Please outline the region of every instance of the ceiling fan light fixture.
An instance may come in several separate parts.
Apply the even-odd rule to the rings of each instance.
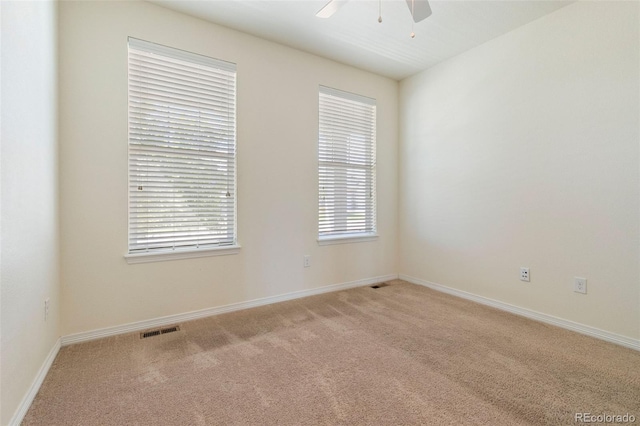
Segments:
[[[414,30],[414,24],[421,21],[431,15],[432,13],[428,0],[405,0],[408,6],[412,17],[412,29],[410,36],[412,39],[416,37]],[[323,18],[328,18],[335,14],[343,5],[350,0],[330,0],[316,13],[316,17]],[[381,8],[382,0],[378,0],[379,12],[378,23],[382,23]],[[417,6],[417,11],[416,8],[416,2]]]

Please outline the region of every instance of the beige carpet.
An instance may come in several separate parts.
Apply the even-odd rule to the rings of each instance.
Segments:
[[[277,304],[180,324],[183,330],[141,340],[137,333],[62,348],[23,423],[27,425],[403,425],[415,424],[460,425],[574,424],[574,413],[611,414],[633,414],[640,424],[640,353],[400,281],[394,281],[390,286],[376,289],[365,287]]]

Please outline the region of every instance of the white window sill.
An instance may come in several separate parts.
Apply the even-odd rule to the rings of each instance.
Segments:
[[[317,239],[318,245],[322,246],[326,245],[341,244],[354,243],[374,241],[378,239],[378,234],[344,234],[346,235],[334,236],[322,236]]]
[[[241,247],[238,245],[231,245],[212,248],[190,249],[180,249],[168,251],[157,251],[125,254],[124,256],[128,264],[132,264],[165,261],[213,256],[230,255],[239,253]]]

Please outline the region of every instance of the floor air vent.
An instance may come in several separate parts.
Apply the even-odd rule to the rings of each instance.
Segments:
[[[384,283],[376,284],[372,286],[370,287],[374,289],[378,289],[380,288],[389,286],[390,285],[385,282]]]
[[[180,330],[179,326],[173,326],[167,328],[148,331],[140,333],[140,338],[142,339],[168,333],[175,332]]]

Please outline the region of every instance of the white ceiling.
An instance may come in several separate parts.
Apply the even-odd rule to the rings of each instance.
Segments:
[[[381,0],[383,23],[378,23],[378,0],[351,0],[329,19],[316,18],[315,14],[329,0],[151,0],[153,3],[292,47],[399,80],[407,77],[565,6],[572,1],[550,0],[503,0],[493,1],[475,0],[469,1],[431,0],[432,16],[415,25],[416,38],[410,38],[412,27],[411,13],[405,0]]]

